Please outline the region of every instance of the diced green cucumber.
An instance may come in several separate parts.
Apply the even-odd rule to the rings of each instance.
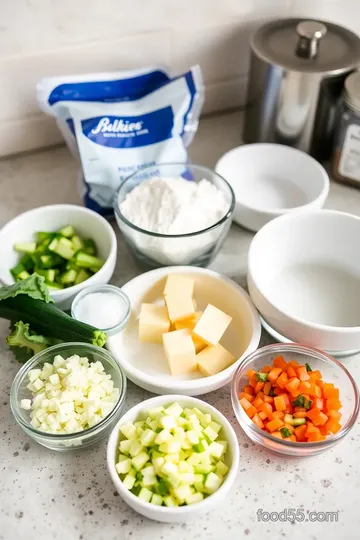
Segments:
[[[56,233],[50,232],[37,232],[36,234],[36,238],[38,242],[42,243],[42,242],[47,240],[50,241],[53,239]]]
[[[30,273],[33,271],[34,267],[34,263],[31,255],[29,254],[24,254],[21,258],[19,262],[24,268],[26,270]]]
[[[30,274],[25,270],[23,270],[23,271],[19,273],[16,277],[17,280],[24,280],[30,277]]]
[[[64,273],[63,273],[60,279],[63,284],[71,284],[75,282],[76,280],[77,275],[77,271],[75,269],[71,269]]]
[[[71,239],[74,251],[76,252],[84,248],[84,243],[82,239],[79,236],[75,235],[71,238]]]
[[[87,254],[91,255],[96,256],[97,252],[96,244],[95,243],[92,239],[89,238],[84,240],[84,250]]]
[[[295,418],[290,414],[285,414],[284,419],[284,423],[293,426],[297,426],[302,425],[306,423],[306,419],[304,418]]]
[[[200,502],[204,499],[204,497],[203,493],[199,492],[189,495],[185,500],[186,504],[189,505]]]
[[[170,507],[175,507],[179,506],[179,505],[175,499],[175,498],[170,495],[169,495],[165,497],[164,498],[164,502],[165,506]]]
[[[156,505],[161,506],[163,502],[163,498],[159,495],[157,494],[153,494],[150,503]]]
[[[69,238],[75,235],[76,234],[74,228],[70,225],[68,225],[61,229],[60,228],[59,234],[67,238]]]
[[[46,270],[42,269],[38,269],[36,273],[44,277],[47,282],[53,282],[55,281],[56,273],[55,269],[48,269]]]
[[[36,265],[44,269],[50,269],[56,266],[60,263],[61,263],[61,259],[59,255],[52,253],[51,254],[37,255],[33,256],[36,262]]]
[[[75,284],[77,284],[81,283],[86,280],[90,278],[92,276],[86,270],[82,269],[80,269],[75,280]]]
[[[59,239],[55,238],[53,239],[49,246],[49,250],[57,254],[63,258],[69,260],[67,259],[71,259],[74,255],[75,251],[74,251],[72,243],[69,239],[63,237]]]
[[[58,290],[62,290],[64,288],[63,285],[56,282],[53,282],[45,281],[45,283],[49,289]]]
[[[31,254],[35,252],[36,248],[36,243],[34,242],[26,242],[24,243],[16,243],[14,246],[14,250],[21,253],[27,253]]]
[[[86,268],[90,269],[90,268],[98,270],[103,266],[104,263],[105,262],[94,256],[90,255],[85,252],[81,250],[77,252],[74,258],[74,261],[76,265],[82,268]]]
[[[218,475],[225,476],[229,470],[229,469],[224,462],[220,461],[216,464],[215,470]]]
[[[135,481],[135,477],[134,477],[129,474],[127,474],[123,481],[123,484],[126,489],[130,490],[134,487]]]
[[[127,439],[132,440],[136,439],[136,428],[133,423],[128,423],[121,426],[119,427],[120,431]]]
[[[146,502],[150,502],[150,499],[151,501],[153,495],[152,491],[144,487],[139,491],[138,498],[143,501]]]
[[[207,493],[211,494],[215,492],[221,486],[223,479],[222,477],[212,472],[210,472],[207,477],[204,485],[207,492]]]
[[[10,271],[12,275],[14,278],[15,279],[22,273],[26,271],[26,268],[22,265],[24,264],[19,263],[13,267]]]
[[[140,452],[138,455],[133,458],[132,459],[132,466],[136,469],[134,470],[140,471],[144,466],[147,461],[149,461],[150,457],[146,452]]]

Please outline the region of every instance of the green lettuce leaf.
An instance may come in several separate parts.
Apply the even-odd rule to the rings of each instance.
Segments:
[[[34,274],[25,280],[19,281],[11,285],[7,286],[0,287],[0,301],[15,297],[22,294],[26,295],[36,300],[41,300],[47,303],[52,303],[53,301],[49,294],[47,286],[46,287],[44,277]]]

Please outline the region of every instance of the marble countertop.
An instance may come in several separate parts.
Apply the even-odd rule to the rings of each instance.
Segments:
[[[305,460],[279,458],[260,449],[247,439],[237,424],[231,407],[229,386],[203,397],[229,418],[237,433],[241,452],[241,461],[236,483],[226,502],[210,514],[188,523],[168,525],[150,521],[136,514],[117,495],[106,469],[105,442],[84,452],[62,454],[49,451],[29,439],[16,424],[10,412],[9,393],[12,380],[19,367],[6,347],[7,323],[0,320],[0,354],[2,369],[0,383],[0,431],[2,439],[0,446],[0,464],[2,471],[0,486],[0,540],[15,540],[23,538],[30,540],[64,539],[69,540],[182,540],[188,537],[203,540],[237,540],[244,537],[257,540],[261,538],[297,540],[322,538],[352,540],[359,537],[360,516],[358,503],[360,494],[360,427],[358,423],[346,439],[335,448],[317,457]],[[76,187],[77,164],[65,147],[53,149],[0,161],[0,226],[17,214],[34,207],[55,203],[80,203]],[[240,143],[241,113],[204,118],[190,151],[193,161],[213,167],[223,153]],[[245,284],[247,250],[253,234],[233,225],[221,251],[211,267],[229,276],[241,285]],[[305,512],[338,512],[338,522],[294,523],[259,520],[259,510],[266,512],[280,512],[289,508]],[[333,183],[326,206],[360,215],[360,191]],[[112,282],[120,286],[138,274],[139,270],[128,256],[124,243],[117,230],[119,249],[118,263]],[[127,409],[148,398],[151,394],[129,383],[126,405]],[[360,363],[359,356],[344,359],[344,363],[360,384]],[[262,344],[270,342],[270,338],[263,332]]]

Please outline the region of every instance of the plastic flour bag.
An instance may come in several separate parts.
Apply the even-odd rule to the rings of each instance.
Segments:
[[[187,161],[186,147],[190,144],[197,130],[198,120],[204,99],[204,87],[200,67],[196,66],[177,78],[170,78],[165,69],[151,67],[146,69],[88,75],[46,78],[40,81],[37,88],[38,103],[41,109],[55,118],[71,151],[81,158],[83,185],[82,194],[86,206],[106,216],[112,215],[114,196],[123,180],[142,168],[158,163]]]

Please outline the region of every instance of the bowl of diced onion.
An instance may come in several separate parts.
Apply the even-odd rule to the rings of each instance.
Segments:
[[[130,409],[118,422],[110,435],[107,451],[108,468],[114,484],[119,494],[130,507],[147,518],[162,522],[181,522],[189,520],[218,506],[228,494],[235,481],[239,465],[240,453],[237,438],[234,430],[226,418],[215,408],[199,399],[181,395],[164,395],[147,400]]]
[[[111,430],[118,419],[123,408],[126,392],[126,378],[119,365],[106,350],[86,343],[62,343],[41,351],[25,364],[16,375],[11,388],[10,399],[11,409],[15,419],[25,433],[40,444],[52,450],[65,451],[86,448],[102,440]]]

